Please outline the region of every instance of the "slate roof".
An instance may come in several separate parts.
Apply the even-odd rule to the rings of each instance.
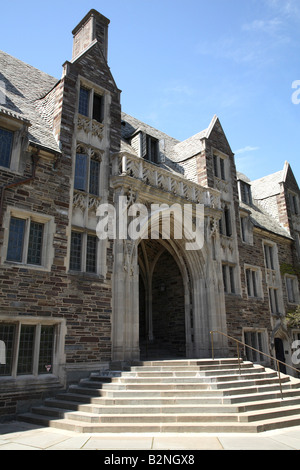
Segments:
[[[0,113],[13,116],[30,124],[29,131],[29,142],[56,152],[60,152],[58,144],[55,139],[51,127],[51,120],[54,104],[51,98],[51,92],[58,84],[59,80],[5,53],[0,50],[0,82],[5,88],[5,102],[0,104]],[[122,112],[122,123],[121,150],[135,154],[134,150],[130,143],[130,138],[140,131],[152,136],[157,139],[164,142],[163,148],[164,158],[162,166],[174,172],[179,172],[182,177],[185,172],[185,162],[200,152],[203,146],[202,139],[208,135],[217,118],[216,115],[208,128],[181,142],[129,115]],[[253,198],[257,204],[250,206],[240,203],[240,207],[251,211],[251,218],[254,225],[279,235],[290,238],[289,234],[279,223],[275,218],[268,214],[258,201],[267,198],[280,192],[280,184],[284,179],[283,170],[251,182]],[[250,182],[249,177],[237,172],[237,178]]]
[[[29,121],[31,125],[29,128],[29,141],[44,148],[57,152],[61,152],[55,139],[48,121],[43,116],[41,103],[46,95],[56,86],[59,81],[55,78],[9,55],[0,50],[0,80],[3,90],[3,83],[4,85],[5,100],[0,105],[0,112],[14,116],[19,119]],[[48,113],[51,114],[51,105],[48,104]]]
[[[284,178],[284,169],[275,173],[261,178],[253,181],[251,181],[252,192],[253,198],[259,200],[267,198],[275,195],[280,193],[280,183],[282,183]]]

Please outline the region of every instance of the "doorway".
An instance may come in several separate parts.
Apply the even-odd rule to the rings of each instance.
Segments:
[[[141,359],[164,358],[186,358],[186,334],[185,301],[184,285],[182,275],[178,265],[171,253],[161,244],[157,241],[142,241],[139,250],[139,266],[140,270],[139,293],[139,325],[140,349]]]
[[[275,349],[276,357],[279,361],[286,362],[283,342],[281,338],[275,338]],[[279,363],[280,371],[281,372],[284,374],[286,374],[286,366],[283,364]]]

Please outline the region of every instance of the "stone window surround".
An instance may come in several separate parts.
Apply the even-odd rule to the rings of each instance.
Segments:
[[[16,332],[14,340],[13,352],[12,373],[8,376],[0,376],[0,383],[11,382],[11,380],[16,380],[21,383],[24,382],[25,384],[31,379],[45,381],[50,380],[61,375],[60,366],[65,361],[64,354],[64,339],[66,332],[66,320],[61,318],[49,317],[42,317],[6,315],[1,314],[0,318],[0,322],[6,324],[14,324],[16,327]],[[28,375],[17,375],[17,369],[18,355],[19,347],[21,325],[35,326],[36,328],[34,342],[33,373]],[[38,374],[38,362],[41,326],[55,326],[54,336],[53,355],[52,373],[46,374]]]
[[[100,252],[99,240],[95,231],[82,227],[76,226],[72,226],[72,232],[77,232],[83,235],[82,241],[81,260],[81,269],[80,271],[69,269],[69,273],[79,275],[84,273],[86,276],[95,277],[99,277],[101,271],[100,266],[99,258]],[[87,272],[85,269],[86,264],[87,250],[87,235],[95,236],[97,240],[96,241],[97,258],[96,261],[96,272],[94,273]],[[71,252],[69,255],[68,266],[70,266],[70,258]],[[70,253],[71,251],[71,241],[70,243]]]
[[[239,295],[239,286],[237,269],[237,265],[234,263],[223,261],[222,263],[222,267],[223,281],[224,283],[224,275],[226,275],[226,281],[227,289],[225,288],[226,286],[224,285],[224,291],[225,295]],[[232,273],[232,278],[231,276]]]
[[[109,111],[111,99],[111,95],[109,91],[80,75],[78,76],[77,91],[77,98],[76,109],[79,116],[78,110],[79,104],[80,88],[82,87],[90,90],[89,101],[89,114],[88,118],[92,120],[93,106],[93,98],[95,94],[102,96],[104,100],[103,121],[102,119],[101,125],[108,121],[109,115]]]
[[[28,133],[28,126],[30,126],[29,121],[23,121],[19,119],[4,115],[0,114],[0,127],[5,130],[13,132],[13,140],[11,154],[10,166],[6,167],[0,166],[0,169],[7,171],[11,171],[18,174],[21,174],[20,169],[20,162],[21,152],[24,145],[27,141]]]
[[[212,158],[214,161],[215,157],[217,158],[216,162],[217,166],[217,175],[215,172],[215,162],[213,162],[214,173],[214,177],[218,180],[224,181],[228,181],[230,180],[229,175],[229,159],[228,155],[215,148],[212,148]],[[220,164],[221,158],[224,163],[224,168],[223,166],[224,174],[222,179],[221,162]]]
[[[295,275],[285,274],[284,278],[287,295],[288,303],[295,305],[298,305],[300,300],[299,291],[299,286],[298,277]],[[293,282],[293,292],[295,297],[295,301],[294,302],[290,301],[289,296],[288,286],[287,283],[287,279],[291,279]]]
[[[246,264],[244,265],[244,269],[246,284],[246,294],[248,299],[255,300],[255,299],[259,300],[263,300],[264,298],[262,282],[262,271],[260,267],[252,265]],[[249,270],[256,273],[256,282],[257,296],[249,296],[247,285],[247,270]]]
[[[297,216],[300,212],[299,202],[299,198],[297,193],[292,191],[288,190],[288,194],[289,202],[292,214]]]
[[[54,253],[53,240],[56,229],[56,225],[54,222],[54,217],[11,206],[8,206],[3,219],[4,236],[3,243],[0,253],[1,264],[4,265],[19,266],[34,270],[50,272],[54,257]],[[44,229],[42,247],[42,265],[32,265],[25,262],[7,261],[7,254],[9,237],[10,221],[11,217],[14,217],[24,219],[29,219],[44,225]],[[23,243],[27,243],[25,239]]]
[[[253,246],[253,225],[250,218],[249,212],[246,212],[240,211],[240,221],[241,239],[243,244],[249,245]],[[242,225],[243,221],[244,223],[243,228]],[[244,233],[244,240],[243,237],[243,231]]]
[[[250,205],[252,205],[252,200],[251,185],[248,183],[244,181],[240,180],[238,180],[238,184],[239,200],[245,204]]]
[[[245,333],[248,333],[261,334],[262,345],[262,349],[261,349],[257,347],[252,344],[248,345],[268,354],[269,354],[268,341],[268,334],[267,329],[263,328],[243,328],[242,335],[242,340],[245,344]],[[263,364],[265,364],[263,365],[269,364],[269,359],[267,356],[263,356],[262,360],[258,362]],[[249,349],[249,351],[253,351],[251,350]],[[257,340],[257,335],[256,338]]]

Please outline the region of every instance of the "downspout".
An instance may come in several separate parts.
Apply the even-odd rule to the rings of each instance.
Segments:
[[[32,176],[26,179],[21,180],[7,185],[2,187],[1,191],[0,208],[0,226],[2,225],[2,221],[3,209],[5,194],[6,190],[12,188],[25,184],[32,182],[35,179],[36,175],[36,169],[40,156],[39,157],[40,150],[37,150],[37,153],[31,155],[32,163]]]

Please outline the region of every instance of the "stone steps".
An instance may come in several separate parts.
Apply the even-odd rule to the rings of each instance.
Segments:
[[[49,426],[81,432],[133,433],[146,432],[255,432],[300,424],[300,380],[282,374],[282,383],[283,399],[280,393],[277,373],[270,369],[244,361],[240,366],[235,358],[220,360],[180,360],[150,361],[135,363],[128,371],[110,370],[91,375],[89,379],[82,380],[76,385],[70,386],[68,392],[58,394],[56,398],[47,399],[43,406],[34,407],[30,413],[20,416],[20,419],[45,426]]]

